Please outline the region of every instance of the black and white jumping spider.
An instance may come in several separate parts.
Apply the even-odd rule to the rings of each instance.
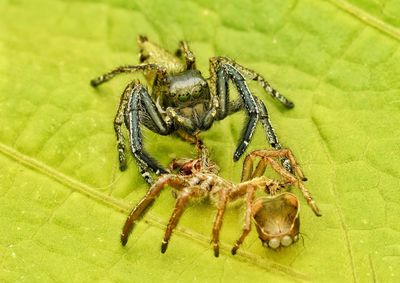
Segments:
[[[152,183],[150,172],[160,175],[167,172],[143,148],[140,124],[161,135],[175,134],[190,142],[195,143],[199,132],[208,130],[214,122],[220,120],[242,109],[246,111],[248,118],[233,157],[234,161],[238,160],[247,148],[256,128],[257,123],[260,119],[269,143],[274,149],[280,149],[281,146],[271,125],[266,107],[262,101],[252,94],[247,85],[245,77],[258,82],[270,95],[289,109],[295,105],[274,89],[270,85],[261,75],[240,65],[230,58],[224,57],[210,57],[210,77],[207,81],[196,68],[195,59],[186,42],[182,41],[175,56],[158,46],[148,41],[145,36],[139,36],[138,43],[140,50],[140,64],[133,66],[129,65],[119,67],[91,81],[91,86],[96,87],[122,73],[128,73],[143,72],[151,88],[150,94],[145,86],[136,80],[128,84],[121,97],[120,104],[114,122],[121,171],[126,170],[125,144],[121,127],[124,122],[129,132],[131,150],[141,170],[142,175],[148,183]],[[238,90],[239,98],[230,102],[229,88],[228,83],[230,79]],[[285,168],[291,171],[290,163],[286,158],[284,162]]]

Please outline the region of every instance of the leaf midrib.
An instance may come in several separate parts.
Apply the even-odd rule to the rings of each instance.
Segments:
[[[353,16],[359,20],[376,29],[382,32],[399,41],[400,41],[400,30],[393,26],[372,15],[360,8],[346,1],[342,0],[329,0],[331,3],[343,11]]]

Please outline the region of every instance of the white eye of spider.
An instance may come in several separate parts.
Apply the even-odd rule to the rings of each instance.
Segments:
[[[292,243],[292,239],[289,235],[285,235],[281,240],[281,244],[284,246],[288,246]]]
[[[280,246],[280,242],[279,239],[275,238],[272,238],[269,242],[268,244],[270,248],[271,247],[273,249],[275,249],[279,247]]]

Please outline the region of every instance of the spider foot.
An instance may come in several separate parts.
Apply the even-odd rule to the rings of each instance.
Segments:
[[[233,247],[231,251],[232,255],[236,255],[237,251],[239,249],[239,245],[238,247],[237,242],[234,247]]]
[[[312,209],[315,215],[319,217],[322,216],[322,215],[319,209],[314,200],[313,200],[308,203],[309,205]]]
[[[214,243],[213,249],[214,251],[214,255],[215,257],[219,257],[219,244],[218,243]]]
[[[163,253],[163,255],[166,251],[168,247],[168,242],[166,241],[162,241],[161,248],[161,253]]]
[[[128,234],[125,234],[124,232],[122,233],[121,234],[120,239],[122,246],[126,246],[126,245],[128,241]]]
[[[124,152],[119,151],[119,167],[120,171],[125,171],[127,169],[127,165],[126,158]]]

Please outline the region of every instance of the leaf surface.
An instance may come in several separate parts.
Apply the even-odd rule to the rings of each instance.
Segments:
[[[260,281],[285,282],[302,281],[333,282],[398,282],[400,275],[399,216],[400,210],[400,129],[400,49],[400,5],[398,1],[344,0],[318,1],[307,0],[263,1],[142,1],[135,3],[119,0],[90,1],[2,0],[0,4],[0,150],[0,226],[0,281],[44,282],[59,281],[171,282]],[[132,77],[120,77],[94,91],[89,85],[89,80],[118,65],[137,63],[136,36],[142,33],[168,50],[175,51],[179,40],[186,39],[190,42],[203,74],[208,74],[208,57],[224,54],[265,75],[271,84],[295,102],[295,109],[285,110],[266,95],[257,84],[248,83],[255,94],[266,102],[272,122],[282,144],[294,152],[309,180],[307,186],[323,211],[323,217],[316,218],[302,199],[301,229],[304,239],[293,246],[279,251],[265,250],[253,230],[236,257],[229,254],[230,248],[241,232],[243,209],[240,202],[231,205],[227,211],[221,236],[223,249],[220,258],[214,258],[209,243],[215,208],[209,203],[194,203],[189,206],[171,240],[167,253],[162,255],[159,250],[164,229],[175,203],[169,192],[164,192],[146,216],[136,227],[126,248],[121,247],[119,240],[120,229],[131,206],[145,194],[147,189],[131,157],[127,172],[119,173],[112,122],[121,92]],[[239,181],[241,164],[231,160],[245,118],[243,113],[227,117],[202,135],[225,178]],[[171,137],[162,137],[145,130],[144,145],[165,166],[171,158],[194,156],[193,147]],[[259,128],[250,146],[254,150],[267,145]]]

